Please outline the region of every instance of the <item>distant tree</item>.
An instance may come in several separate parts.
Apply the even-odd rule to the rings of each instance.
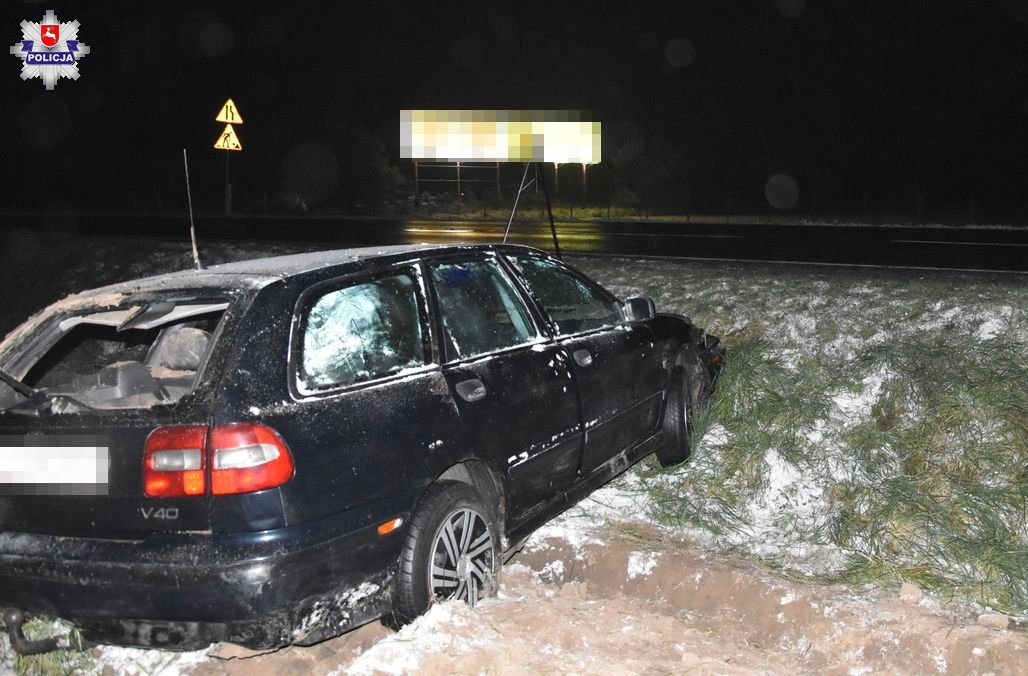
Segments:
[[[342,206],[350,207],[359,204],[367,206],[376,206],[400,192],[407,192],[407,180],[396,166],[389,161],[384,144],[380,138],[362,126],[344,130],[335,141],[340,161],[340,182],[336,197]]]

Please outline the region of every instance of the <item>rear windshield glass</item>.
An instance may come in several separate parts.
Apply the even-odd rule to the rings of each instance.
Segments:
[[[54,413],[75,412],[92,409],[141,409],[174,404],[193,390],[211,347],[212,339],[224,314],[227,303],[178,304],[161,302],[141,305],[121,310],[99,312],[66,318],[31,344],[15,372],[7,374],[25,385],[20,394],[11,384],[0,385],[0,408],[42,408]],[[34,396],[26,396],[30,388]]]

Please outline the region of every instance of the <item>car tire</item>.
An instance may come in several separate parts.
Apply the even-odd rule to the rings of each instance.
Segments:
[[[486,506],[478,493],[471,485],[457,482],[442,482],[430,486],[412,519],[400,557],[394,611],[400,623],[410,621],[425,611],[433,601],[456,597],[473,605],[481,598],[495,593],[499,559],[499,537],[493,510]]]
[[[672,371],[668,396],[664,414],[663,430],[665,439],[663,445],[655,452],[661,467],[669,467],[686,461],[692,456],[692,434],[693,390],[692,379],[684,366],[678,364]]]

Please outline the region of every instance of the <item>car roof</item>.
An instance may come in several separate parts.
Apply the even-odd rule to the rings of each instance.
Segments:
[[[215,265],[202,269],[187,269],[118,283],[86,291],[82,295],[110,294],[115,293],[125,294],[172,289],[251,289],[260,288],[274,281],[321,269],[354,265],[377,259],[401,259],[412,255],[419,256],[429,253],[439,253],[448,251],[527,250],[532,248],[518,245],[503,245],[458,243],[454,244],[426,244],[378,246],[321,251],[251,259]]]
[[[419,254],[440,249],[453,248],[453,245],[439,245],[419,244],[364,247],[311,252],[245,260],[212,266],[205,271],[214,274],[235,274],[269,276],[280,278],[319,269],[354,263],[377,258],[385,258],[415,253]]]
[[[40,310],[0,341],[0,355],[23,335],[57,312],[77,312],[118,306],[130,298],[168,291],[199,291],[256,290],[282,279],[321,269],[360,265],[364,262],[376,259],[397,259],[429,253],[444,253],[448,251],[533,250],[519,245],[502,245],[457,243],[378,246],[322,251],[252,259],[217,265],[202,269],[188,269],[121,282],[72,294]]]

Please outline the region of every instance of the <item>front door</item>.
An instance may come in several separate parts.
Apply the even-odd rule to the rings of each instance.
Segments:
[[[585,476],[618,453],[646,439],[655,432],[660,413],[663,377],[658,360],[653,358],[653,338],[651,330],[643,323],[625,323],[620,303],[603,289],[560,263],[546,258],[526,254],[516,258],[515,262],[534,296],[548,314],[551,327],[571,362],[580,397],[585,436],[581,472]]]
[[[440,261],[430,264],[429,273],[437,304],[446,363],[443,371],[458,406],[467,444],[507,476],[514,520],[527,515],[535,507],[570,486],[577,474],[582,438],[577,396],[567,355],[560,346],[546,339],[495,257],[487,256]]]

